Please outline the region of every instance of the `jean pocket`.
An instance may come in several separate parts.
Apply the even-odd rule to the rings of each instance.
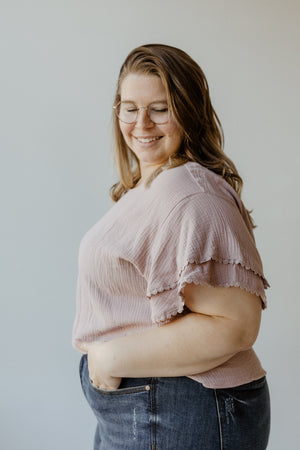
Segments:
[[[151,390],[150,384],[143,384],[144,380],[143,380],[141,385],[131,385],[135,379],[122,379],[120,387],[118,389],[108,390],[102,389],[95,386],[89,378],[90,385],[93,389],[95,391],[103,395],[113,395],[111,396],[120,395],[132,394],[150,391],[150,388]]]

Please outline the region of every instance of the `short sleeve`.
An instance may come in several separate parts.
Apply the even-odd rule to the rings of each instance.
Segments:
[[[223,287],[236,286],[255,294],[261,298],[263,309],[266,305],[265,290],[269,285],[263,274],[262,262],[256,247],[254,237],[246,218],[244,207],[242,203],[238,205],[233,198],[228,198],[208,193],[198,193],[182,199],[169,213],[164,221],[157,229],[152,245],[149,257],[147,276],[147,296],[150,300],[152,319],[153,323],[164,323],[168,321],[174,316],[183,312],[184,308],[184,300],[183,289],[186,284],[192,283]]]

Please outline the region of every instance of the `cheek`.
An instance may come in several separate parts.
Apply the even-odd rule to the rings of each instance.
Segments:
[[[171,120],[167,125],[166,123],[167,129],[168,134],[179,136],[183,135],[183,132],[180,126],[173,120]]]
[[[126,142],[127,142],[130,137],[131,132],[132,130],[132,126],[121,123],[120,126],[120,130]]]
[[[180,144],[183,138],[183,133],[179,127],[175,124],[170,124],[168,130],[168,134],[170,138]]]

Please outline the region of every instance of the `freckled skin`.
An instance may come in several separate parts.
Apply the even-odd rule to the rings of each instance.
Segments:
[[[168,161],[169,156],[177,152],[181,144],[183,136],[182,130],[171,116],[169,122],[162,124],[154,124],[149,118],[145,109],[141,109],[139,112],[137,123],[129,124],[119,121],[120,128],[126,143],[131,150],[135,153],[140,163],[142,177],[142,181],[156,169]],[[167,102],[167,95],[166,90],[160,78],[155,75],[147,75],[131,73],[123,80],[121,87],[121,101],[131,101],[140,106],[147,106],[151,103],[159,101],[163,101]],[[160,137],[160,139],[149,143],[142,143],[137,140],[138,137]]]

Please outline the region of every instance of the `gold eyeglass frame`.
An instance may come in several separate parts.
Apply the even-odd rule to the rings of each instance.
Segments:
[[[128,124],[132,124],[137,122],[139,115],[139,111],[143,109],[147,110],[147,115],[150,121],[155,124],[161,125],[169,122],[170,120],[170,111],[168,106],[168,120],[164,122],[156,123],[158,122],[153,122],[149,115],[149,107],[154,104],[158,103],[162,103],[160,102],[152,102],[146,106],[139,106],[137,105],[133,102],[128,102],[120,101],[115,105],[113,107],[116,115],[121,122]],[[137,110],[137,115],[136,120],[135,120],[132,122],[126,122],[119,117],[117,113],[117,110],[118,106],[122,103],[131,103],[136,106]]]

